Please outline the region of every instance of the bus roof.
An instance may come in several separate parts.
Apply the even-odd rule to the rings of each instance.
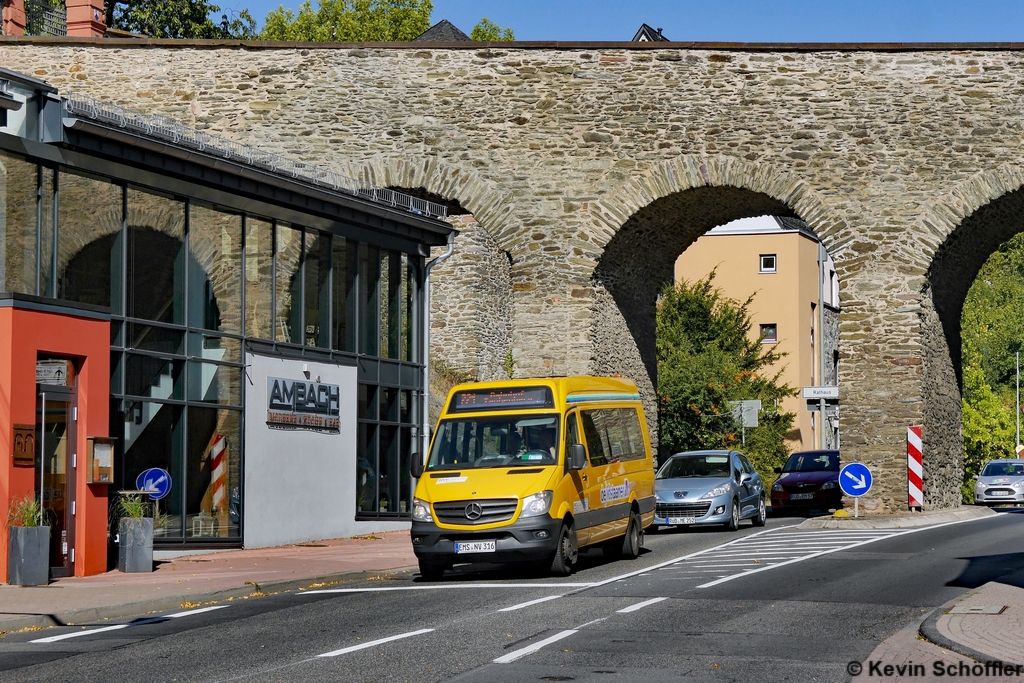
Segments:
[[[461,384],[452,388],[445,402],[445,412],[449,411],[452,397],[457,391],[476,392],[491,390],[525,388],[530,387],[546,387],[551,389],[556,407],[566,403],[571,404],[602,401],[640,401],[639,389],[631,379],[619,377],[575,376],[562,377],[533,378]],[[517,409],[509,406],[509,410]]]

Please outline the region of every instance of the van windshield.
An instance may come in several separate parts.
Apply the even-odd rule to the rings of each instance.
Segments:
[[[440,422],[427,467],[428,470],[444,470],[474,467],[479,468],[490,468],[556,464],[558,456],[558,438],[560,415],[520,415],[510,416],[494,415],[479,418],[447,419]]]

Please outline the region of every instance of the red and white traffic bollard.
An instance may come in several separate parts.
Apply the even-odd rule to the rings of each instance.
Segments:
[[[923,503],[922,426],[908,427],[907,438],[908,470],[908,505],[911,510],[922,509]]]

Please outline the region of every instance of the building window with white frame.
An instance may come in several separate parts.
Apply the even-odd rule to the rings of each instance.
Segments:
[[[778,339],[777,330],[777,324],[771,323],[773,324],[760,324],[760,332],[761,342],[766,344],[770,343],[772,344],[777,343]]]
[[[775,254],[760,254],[760,264],[759,273],[777,273],[777,259]]]

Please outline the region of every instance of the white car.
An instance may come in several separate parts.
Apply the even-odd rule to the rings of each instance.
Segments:
[[[1019,504],[1024,504],[1024,460],[1014,459],[990,460],[984,467],[980,475],[976,476],[975,493],[975,503],[989,506],[1008,503]]]

